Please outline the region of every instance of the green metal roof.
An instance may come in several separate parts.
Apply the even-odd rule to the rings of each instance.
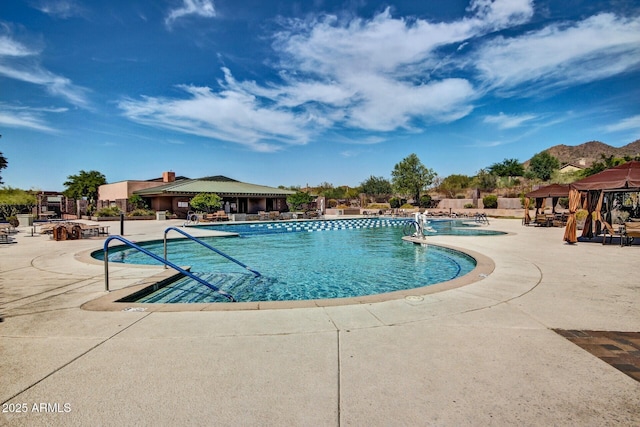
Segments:
[[[241,182],[222,176],[216,176],[197,179],[187,179],[173,182],[150,188],[135,191],[134,193],[143,196],[190,194],[205,193],[215,193],[222,197],[227,196],[280,196],[284,197],[296,193],[293,191]]]

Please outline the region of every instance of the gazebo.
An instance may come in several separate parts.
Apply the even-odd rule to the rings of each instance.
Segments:
[[[601,213],[605,193],[626,192],[640,192],[640,161],[631,161],[606,170],[570,184],[569,201],[569,215],[563,239],[571,244],[577,242],[577,231],[575,214],[579,207],[580,201],[580,192],[587,192],[587,208],[588,214],[582,236],[590,238],[594,236],[592,221],[596,223],[596,235],[600,230],[601,224],[604,220]]]
[[[525,212],[525,220],[527,223],[530,221],[529,210],[530,199],[535,199],[536,215],[537,215],[540,209],[544,209],[546,199],[550,197],[552,198],[552,210],[554,210],[559,198],[564,197],[568,197],[570,188],[569,189],[569,184],[551,184],[537,189],[525,194],[524,208]]]

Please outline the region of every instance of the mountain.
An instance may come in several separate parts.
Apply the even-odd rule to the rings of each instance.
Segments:
[[[601,160],[601,156],[609,157],[610,156],[619,157],[630,156],[634,157],[640,155],[640,139],[621,147],[614,147],[599,141],[591,141],[575,146],[569,146],[562,144],[554,146],[544,150],[558,159],[561,165],[569,163],[579,166],[589,166],[595,162]],[[525,168],[529,163],[529,159],[525,163]]]

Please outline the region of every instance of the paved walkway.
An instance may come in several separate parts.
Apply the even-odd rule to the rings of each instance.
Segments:
[[[495,260],[495,270],[488,277],[458,289],[390,301],[344,306],[267,310],[173,312],[86,311],[80,305],[105,295],[102,265],[82,262],[80,252],[102,247],[102,239],[57,242],[21,228],[16,244],[0,245],[0,310],[5,320],[0,325],[0,425],[301,425],[305,426],[490,425],[609,425],[636,426],[640,424],[640,382],[571,341],[569,331],[595,331],[640,332],[640,246],[624,247],[592,243],[564,244],[562,229],[522,227],[519,220],[492,220],[489,228],[511,232],[505,236],[436,236],[429,240],[480,252]],[[113,288],[130,286],[160,271],[159,267],[110,266]],[[161,239],[163,229],[178,222],[125,222],[125,236],[131,240]],[[119,230],[119,224],[111,224],[111,232]]]

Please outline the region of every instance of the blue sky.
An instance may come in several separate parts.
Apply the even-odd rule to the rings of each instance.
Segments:
[[[619,147],[640,138],[640,5],[636,0],[599,1],[575,0],[366,1],[188,0],[12,0],[0,2],[0,149],[10,164],[1,173],[5,185],[26,189],[62,190],[66,177],[82,170],[99,170],[110,183],[127,179],[151,179],[168,170],[193,178],[221,174],[243,181],[275,186],[331,184],[357,186],[371,175],[389,178],[394,165],[412,152],[441,177],[456,173],[470,175],[507,157],[525,161],[537,152],[557,144],[577,145],[594,139]]]

